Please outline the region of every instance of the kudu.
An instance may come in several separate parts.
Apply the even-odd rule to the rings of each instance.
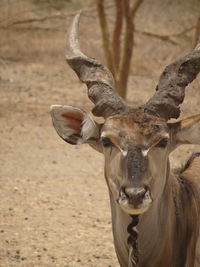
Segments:
[[[87,85],[89,98],[95,105],[92,112],[95,116],[104,117],[104,123],[100,124],[95,121],[81,109],[69,106],[53,105],[51,109],[53,124],[59,136],[67,142],[74,145],[86,143],[105,155],[105,176],[109,191],[112,216],[112,224],[115,249],[121,267],[187,267],[200,266],[199,228],[200,204],[200,153],[193,156],[181,171],[173,173],[169,163],[169,154],[181,144],[200,144],[200,114],[186,119],[174,122],[168,122],[172,118],[178,118],[180,114],[179,105],[184,101],[185,87],[195,79],[200,70],[200,44],[186,56],[167,66],[161,76],[155,93],[146,104],[134,109],[130,107],[116,94],[113,78],[109,70],[97,61],[84,55],[80,49],[78,39],[78,26],[80,13],[74,18],[69,35],[69,42],[66,59],[71,68],[75,71],[81,81]]]

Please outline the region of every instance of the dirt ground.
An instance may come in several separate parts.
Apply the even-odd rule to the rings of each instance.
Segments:
[[[21,27],[1,28],[0,77],[0,188],[0,267],[53,267],[58,266],[67,267],[111,267],[118,266],[113,246],[109,201],[103,170],[103,156],[86,145],[80,146],[72,146],[65,143],[58,137],[52,125],[49,110],[51,104],[65,104],[79,107],[89,111],[92,105],[87,98],[85,85],[81,84],[65,62],[64,58],[65,50],[65,32],[68,22],[55,20],[38,25],[32,24]],[[169,28],[163,27],[166,19],[160,19],[158,32],[171,35],[170,40],[165,40],[146,35],[141,33],[144,17],[138,15],[134,55],[129,83],[128,102],[133,105],[138,105],[143,103],[152,95],[160,73],[164,66],[176,58],[187,53],[191,48],[192,30],[182,36],[174,36],[172,31],[179,32],[188,23],[194,23],[194,16],[188,17],[186,23],[183,17],[182,21],[172,20]],[[83,48],[86,53],[103,61],[101,49],[100,35],[96,18],[88,15],[83,17],[80,27]],[[199,113],[200,99],[199,89],[200,83],[199,76],[187,90],[186,98],[182,108],[183,112],[182,117]],[[172,165],[176,167],[181,165],[192,151],[200,150],[198,146],[187,146],[176,151],[171,158]],[[147,15],[148,23],[142,28],[149,31],[155,29],[154,16]],[[144,6],[144,11],[149,7]],[[174,14],[169,12],[173,18]]]

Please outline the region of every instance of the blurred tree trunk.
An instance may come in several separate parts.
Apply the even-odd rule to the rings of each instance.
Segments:
[[[194,34],[193,43],[193,48],[196,47],[197,44],[200,37],[200,16],[197,21]]]
[[[127,91],[128,77],[130,72],[130,68],[133,51],[134,41],[134,21],[135,15],[140,6],[144,0],[114,0],[116,10],[114,28],[111,41],[105,11],[104,0],[96,0],[98,14],[102,36],[103,43],[103,47],[107,62],[107,66],[113,74],[116,83],[116,87],[119,94],[125,99]],[[122,41],[123,29],[124,31],[124,37]],[[131,5],[132,1],[134,3]],[[124,24],[124,29],[122,28]]]
[[[102,34],[103,47],[107,62],[107,65],[109,69],[113,74],[114,78],[115,78],[114,64],[113,63],[111,49],[110,44],[110,40],[108,26],[105,12],[104,5],[104,0],[96,0],[97,9],[99,20],[100,25]]]
[[[124,5],[123,1],[125,0],[115,0],[116,12],[116,19],[113,32],[112,45],[112,56],[114,64],[117,73],[119,70],[121,53],[121,38],[123,23],[124,9]]]

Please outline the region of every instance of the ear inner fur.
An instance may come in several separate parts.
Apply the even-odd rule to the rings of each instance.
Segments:
[[[68,126],[69,127],[73,129],[76,133],[80,133],[81,131],[81,126],[84,118],[83,114],[74,112],[68,112],[70,113],[66,113],[62,114],[62,117],[66,119]]]

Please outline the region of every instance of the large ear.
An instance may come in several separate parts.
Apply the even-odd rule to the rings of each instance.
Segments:
[[[185,144],[200,144],[200,114],[193,116],[182,120],[178,122],[173,123],[169,123],[168,125],[171,129],[173,133],[173,138],[176,145]]]
[[[94,142],[98,142],[99,138],[99,125],[82,110],[74,107],[68,106],[57,105],[53,105],[52,107],[51,105],[51,113],[53,124],[59,136],[64,140],[69,143],[74,145],[78,144],[87,143],[91,143],[91,146]]]

